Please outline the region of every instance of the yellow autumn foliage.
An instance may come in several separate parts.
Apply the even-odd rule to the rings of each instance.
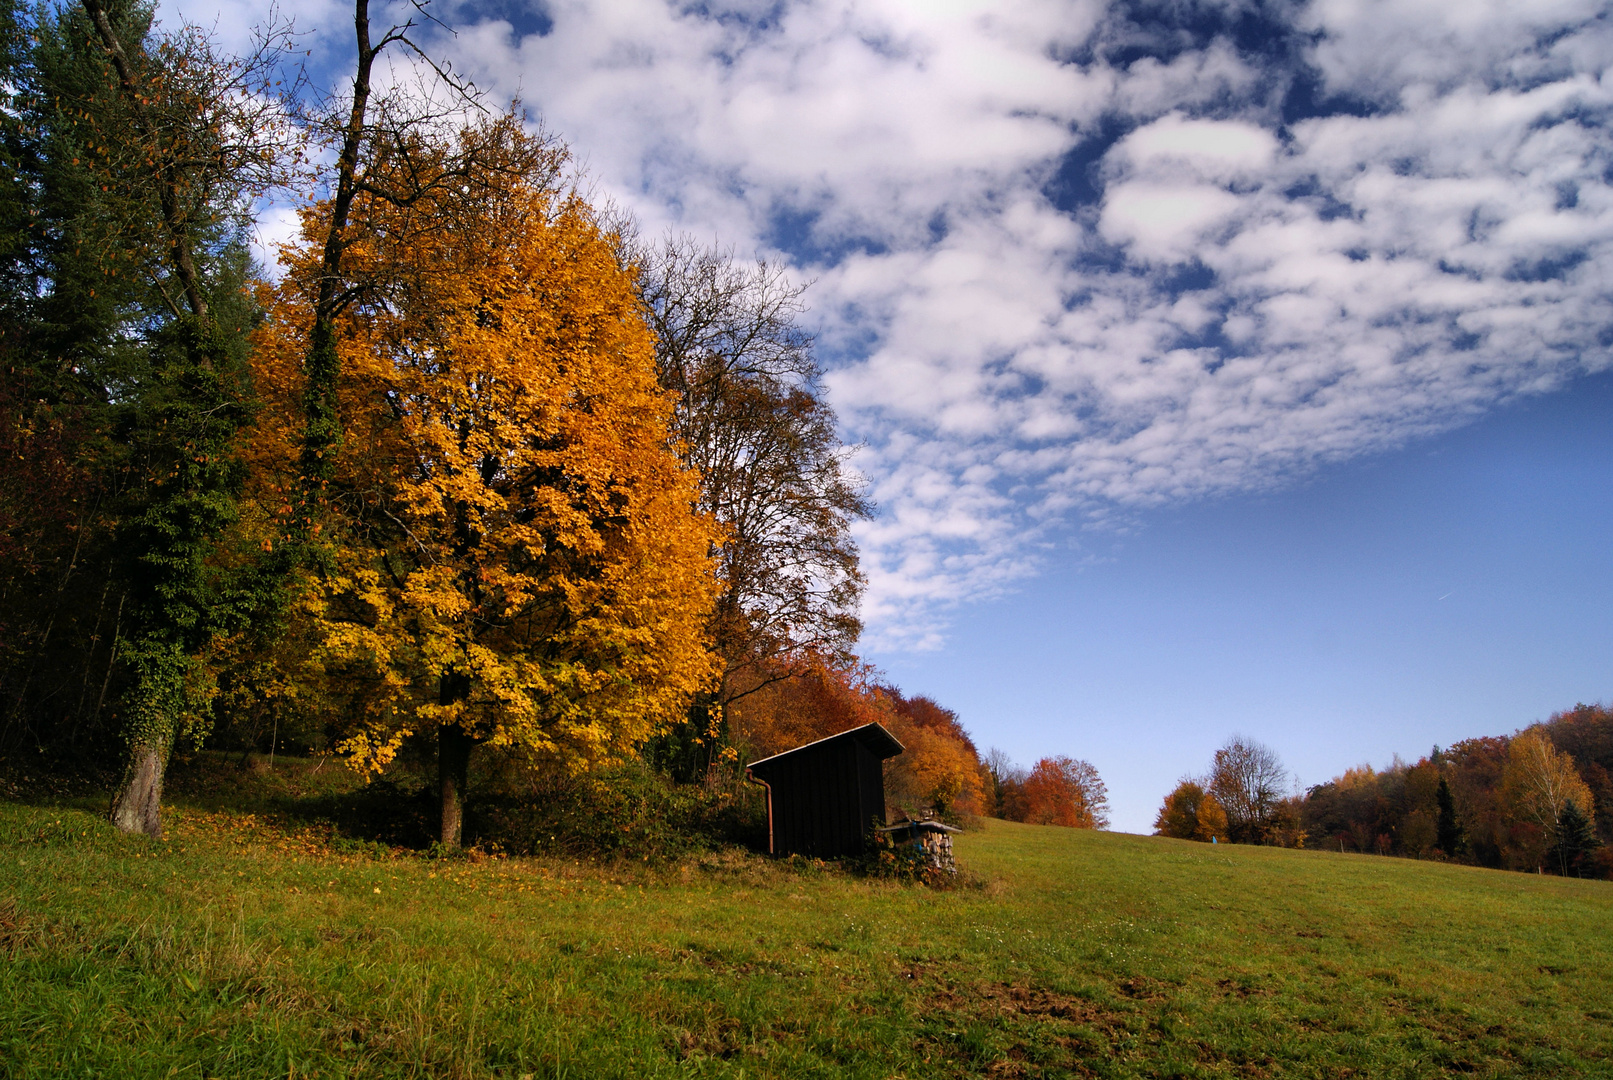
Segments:
[[[1500,795],[1502,803],[1514,820],[1534,824],[1546,835],[1556,829],[1568,802],[1572,801],[1584,815],[1594,814],[1593,794],[1578,772],[1573,758],[1557,750],[1545,732],[1537,728],[1529,728],[1512,739],[1501,778]]]
[[[695,514],[697,480],[680,466],[666,433],[670,404],[656,384],[652,338],[639,312],[632,281],[589,206],[559,185],[561,153],[539,154],[511,117],[465,135],[512,148],[505,169],[491,153],[473,176],[445,176],[405,207],[367,196],[356,200],[343,267],[354,288],[338,326],[344,434],[324,520],[331,568],[309,593],[302,614],[319,627],[316,665],[349,705],[342,747],[360,769],[384,767],[408,735],[455,724],[480,743],[519,747],[571,769],[623,757],[683,711],[717,674],[704,634],[717,586],[710,555],[717,537],[711,522]],[[304,213],[304,240],[283,252],[287,271],[258,346],[259,387],[268,399],[264,456],[278,456],[283,489],[290,490],[302,380],[327,208],[317,204]]]

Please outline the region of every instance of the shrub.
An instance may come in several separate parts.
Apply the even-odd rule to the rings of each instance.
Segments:
[[[736,844],[764,850],[766,843],[766,813],[760,790],[720,790],[697,784],[678,785],[638,761],[573,777],[547,777],[520,793],[487,796],[468,806],[467,832],[480,844],[496,845],[510,854],[558,854],[599,858],[623,857],[653,861],[682,858]]]

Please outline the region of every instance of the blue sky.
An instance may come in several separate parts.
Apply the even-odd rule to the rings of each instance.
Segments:
[[[957,708],[972,731],[1028,761],[1046,751],[1091,758],[1109,780],[1120,828],[1145,829],[1162,794],[1233,729],[1269,741],[1307,782],[1470,734],[1505,730],[1607,691],[1597,681],[1602,570],[1604,444],[1595,429],[1613,342],[1613,29],[1600,0],[923,0],[475,0],[431,8],[458,31],[427,42],[501,101],[517,95],[572,147],[593,191],[632,211],[648,235],[676,229],[773,260],[807,281],[830,395],[880,513],[857,532],[869,578],[866,648],[903,686]],[[319,57],[347,55],[351,11],[326,0],[285,5]],[[251,4],[163,7],[237,35],[261,14]]]
[[[1024,763],[1048,752],[1092,759],[1110,786],[1117,828],[1148,832],[1162,795],[1181,774],[1203,774],[1215,747],[1234,731],[1265,741],[1308,786],[1363,761],[1383,768],[1397,753],[1409,761],[1462,738],[1505,733],[1581,701],[1613,701],[1613,484],[1613,378],[1597,375],[1557,394],[1514,405],[1459,431],[1326,470],[1309,482],[1271,495],[1223,497],[1149,513],[1129,535],[1085,537],[1048,560],[1048,569],[1015,593],[960,611],[941,650],[876,655],[900,685],[928,692],[961,712],[982,745],[998,745]]]

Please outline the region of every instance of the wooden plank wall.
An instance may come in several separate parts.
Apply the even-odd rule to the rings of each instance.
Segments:
[[[753,768],[753,776],[768,783],[771,797],[773,850],[778,855],[797,853],[825,859],[862,853],[872,826],[885,820],[883,761],[860,737],[836,737],[777,756]]]

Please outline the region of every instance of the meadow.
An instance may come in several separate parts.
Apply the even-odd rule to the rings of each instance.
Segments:
[[[21,1077],[748,1077],[1254,1077],[1613,1076],[1613,885],[1352,854],[1226,846],[990,821],[956,839],[969,882],[941,892],[733,850],[666,862],[432,857],[348,838],[243,786],[175,800],[164,841],[116,833],[103,821],[101,797],[84,794],[0,802],[0,1076]]]

